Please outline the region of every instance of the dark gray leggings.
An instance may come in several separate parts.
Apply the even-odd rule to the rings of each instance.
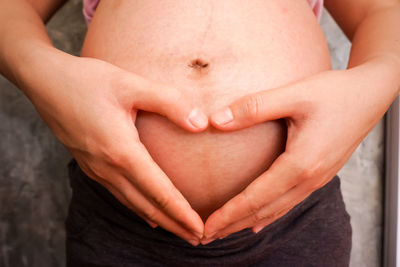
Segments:
[[[352,232],[349,215],[346,211],[340,188],[340,179],[336,176],[326,185],[313,193],[285,215],[256,234],[247,229],[231,235],[224,239],[215,241],[205,246],[201,245],[194,247],[169,232],[158,227],[153,229],[139,217],[115,199],[107,190],[84,174],[74,160],[69,165],[69,174],[73,195],[66,224],[67,236],[67,267],[112,266],[118,267],[133,266],[277,266],[281,267],[288,266],[322,266],[326,267],[335,266],[342,267],[349,265]]]

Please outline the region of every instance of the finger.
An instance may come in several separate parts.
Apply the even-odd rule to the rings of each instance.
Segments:
[[[275,202],[270,205],[266,207],[262,210],[260,215],[261,217],[265,216],[265,219],[260,220],[252,229],[254,233],[258,233],[265,227],[284,215],[297,205],[308,197],[315,191],[317,187],[320,188],[327,184],[331,179],[321,179],[323,180],[322,184],[320,181],[316,182],[310,179],[310,180],[305,182],[291,190]],[[277,217],[271,216],[278,210],[282,210],[282,216]]]
[[[204,228],[203,222],[199,215],[192,209],[190,205],[180,192],[175,187],[171,181],[153,160],[144,145],[139,142],[137,130],[130,123],[118,124],[108,139],[110,140],[107,146],[106,152],[101,152],[106,155],[106,160],[110,166],[114,166],[115,170],[102,173],[113,173],[118,172],[118,174],[126,178],[146,199],[150,203],[178,225],[192,233],[199,239],[202,237]],[[144,207],[138,207],[134,201],[129,201],[143,212],[150,212],[146,217],[162,227],[167,223],[164,217],[157,217],[157,220],[152,218],[155,213],[154,208],[149,210]],[[118,186],[119,189],[124,187]]]
[[[139,216],[149,224],[152,228],[158,227],[156,223],[152,222],[140,213],[126,198],[114,185],[107,180],[98,176],[85,164],[80,163],[81,167],[81,168],[84,173],[89,177],[95,181],[100,184],[110,192],[118,201],[131,210]]]
[[[279,218],[283,216],[289,211],[296,205],[306,198],[310,193],[305,194],[302,189],[295,187],[276,200],[260,209],[257,213],[251,215],[238,221],[219,231],[213,238],[222,238],[228,235],[239,231],[244,229],[249,228],[260,225],[269,224],[273,222]]]
[[[192,209],[190,205],[180,192],[176,188],[170,180],[153,160],[143,145],[139,143],[122,159],[124,168],[124,174],[134,186],[137,189],[145,196],[147,200],[177,223],[196,235],[198,238],[202,238],[204,226],[203,222],[198,214]],[[147,217],[161,226],[163,222],[158,218]]]
[[[211,115],[210,121],[213,126],[221,130],[236,130],[244,128],[266,121],[275,120],[289,117],[294,114],[301,101],[295,92],[293,93],[294,88],[289,86],[285,87],[267,90],[252,94],[240,98],[227,107],[223,108]],[[306,107],[302,107],[303,110]]]
[[[152,228],[155,228],[159,225],[147,218],[132,205],[123,194],[120,193],[120,191],[107,181],[103,179],[99,178],[98,182],[102,184],[116,199],[126,207],[136,214],[148,223]]]
[[[318,152],[318,145],[321,149],[321,144],[317,142],[308,145],[300,137],[296,141],[291,143],[291,147],[300,147],[295,152],[292,148],[291,157],[287,157],[289,151],[281,155],[286,157],[285,161],[275,162],[269,170],[257,179],[263,177],[266,179],[258,185],[260,190],[264,190],[265,194],[269,194],[265,190],[269,187],[282,192],[285,188],[274,182],[274,179],[286,180],[289,190],[276,199],[274,196],[262,198],[261,191],[257,195],[256,190],[252,191],[244,191],[241,195],[245,195],[244,199],[248,199],[248,214],[247,218],[241,218],[231,219],[231,224],[224,229],[218,231],[218,236],[223,236],[242,229],[254,226],[264,226],[283,216],[290,208],[292,203],[297,204],[307,197],[309,194],[325,185],[330,180],[325,178],[333,177],[338,170],[338,165],[342,166],[351,154],[351,150],[341,158],[339,162],[333,161],[327,157],[324,158],[324,166],[321,166],[321,158],[323,154]],[[278,175],[277,173],[270,175],[275,170],[285,168],[290,173]],[[300,151],[304,151],[305,146],[307,149],[307,160]],[[208,226],[206,221],[206,236],[208,236],[207,231]],[[325,152],[326,156],[330,152]],[[261,227],[257,227],[258,232]],[[240,199],[240,195],[238,195],[238,199]],[[252,188],[255,189],[252,183]]]
[[[288,213],[292,208],[288,209],[283,211],[281,216],[273,217],[268,217],[260,222],[257,226],[252,227],[252,231],[256,234],[263,230],[265,227],[282,217]]]
[[[115,176],[109,181],[99,177],[96,180],[106,188],[123,204],[129,208],[148,223],[154,228],[159,224],[163,228],[175,234],[195,246],[199,244],[198,238],[192,233],[178,224],[158,209],[143,196],[129,181],[122,177]],[[157,223],[159,221],[162,223]]]
[[[133,76],[133,84],[134,90],[132,90],[131,99],[133,98],[134,108],[157,113],[167,117],[170,120],[179,126],[189,131],[198,132],[204,130],[208,125],[208,118],[204,112],[192,104],[190,98],[184,96],[181,90],[173,86],[168,85],[148,80],[138,76]]]
[[[298,183],[302,177],[304,171],[301,164],[296,162],[286,151],[278,157],[268,170],[256,179],[242,192],[227,202],[226,204],[209,216],[205,224],[205,229],[204,236],[207,238],[214,236],[218,232],[232,224],[253,214],[257,214],[261,208],[283,195]]]
[[[81,168],[91,178],[104,186],[108,190],[123,204],[130,208],[141,217],[145,220],[154,224],[158,224],[165,229],[175,234],[195,246],[199,244],[199,238],[181,225],[177,223],[162,212],[152,203],[145,198],[126,178],[121,175],[112,167],[103,167],[102,173],[108,173],[107,178],[103,178],[95,174],[86,164],[82,164]],[[112,173],[115,175],[108,175]]]
[[[116,190],[119,190],[129,203],[133,203],[136,207],[135,209],[139,211],[138,214],[147,221],[153,222],[155,224],[159,224],[163,228],[175,234],[195,246],[199,244],[199,238],[188,230],[170,218],[151,203],[134,187],[125,179],[121,179],[118,183],[120,187]]]

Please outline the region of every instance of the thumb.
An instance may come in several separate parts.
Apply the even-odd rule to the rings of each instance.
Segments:
[[[179,126],[189,131],[198,132],[203,130],[208,127],[208,118],[205,113],[195,106],[189,98],[184,95],[181,90],[173,86],[149,80],[133,74],[133,91],[132,88],[132,84],[130,84],[130,93],[129,98],[133,99],[133,108],[156,113],[164,116]]]
[[[299,102],[296,98],[296,94],[291,94],[292,88],[286,87],[270,89],[244,96],[235,101],[230,105],[219,110],[211,115],[210,122],[216,128],[222,130],[237,130],[267,121],[275,120],[289,117],[293,115]]]

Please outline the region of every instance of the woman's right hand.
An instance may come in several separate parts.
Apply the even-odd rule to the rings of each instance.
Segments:
[[[29,84],[24,84],[25,92],[49,127],[70,152],[87,175],[105,187],[120,201],[154,227],[158,225],[197,246],[203,233],[203,221],[165,174],[153,160],[140,140],[135,125],[137,110],[144,110],[161,114],[188,131],[199,132],[208,127],[208,117],[190,103],[177,88],[151,81],[121,69],[103,61],[91,58],[82,58],[59,54],[55,57],[47,58],[51,63],[49,68],[40,72],[40,75],[31,75]]]

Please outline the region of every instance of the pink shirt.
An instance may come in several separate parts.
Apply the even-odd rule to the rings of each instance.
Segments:
[[[100,0],[83,0],[83,13],[86,20],[87,24],[89,24],[95,12],[97,6]],[[322,13],[323,7],[323,0],[308,0],[313,11],[318,19],[320,19]]]

